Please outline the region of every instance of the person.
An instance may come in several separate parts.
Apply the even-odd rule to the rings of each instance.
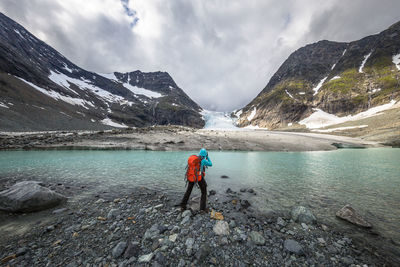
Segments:
[[[207,212],[206,206],[207,190],[207,184],[205,180],[205,169],[212,166],[212,163],[205,148],[202,148],[200,151],[198,156],[194,155],[190,156],[188,162],[189,162],[187,171],[186,176],[188,183],[187,189],[181,202],[181,211],[185,210],[189,198],[193,188],[196,182],[197,182],[199,186],[201,191],[200,210],[206,212]],[[190,162],[193,158],[196,163],[200,165],[200,166],[199,172],[195,167],[193,168]]]

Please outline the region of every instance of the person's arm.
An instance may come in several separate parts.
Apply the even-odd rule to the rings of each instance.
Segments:
[[[207,158],[204,158],[201,163],[203,166],[207,166],[211,167],[212,165],[212,163],[209,157],[207,155]]]

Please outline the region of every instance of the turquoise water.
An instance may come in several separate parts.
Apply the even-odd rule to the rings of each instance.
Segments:
[[[243,187],[254,188],[258,194],[251,199],[260,210],[287,209],[298,203],[311,206],[319,218],[330,223],[346,226],[334,216],[337,209],[348,203],[358,210],[382,233],[400,240],[400,235],[397,230],[400,223],[400,149],[371,149],[355,150],[350,149],[324,152],[209,152],[214,166],[208,169],[206,179],[210,189],[223,192],[229,187],[236,191]],[[8,151],[0,153],[0,178],[14,177],[28,179],[66,181],[76,181],[95,184],[100,188],[132,186],[143,186],[175,192],[184,192],[183,176],[187,158],[191,153],[187,152],[123,151]],[[221,179],[220,175],[228,175],[230,179]]]

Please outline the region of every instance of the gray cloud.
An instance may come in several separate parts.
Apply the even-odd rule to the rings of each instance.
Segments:
[[[364,0],[344,1],[336,0],[320,1],[316,0],[302,1],[289,0],[285,1],[262,0],[236,1],[195,1],[177,0],[173,1],[151,0],[120,1],[112,0],[85,1],[75,0],[1,0],[0,11],[20,23],[35,35],[49,44],[79,66],[96,72],[131,71],[138,69],[145,71],[168,71],[180,87],[204,108],[215,110],[231,110],[244,106],[260,92],[277,69],[292,52],[302,46],[323,39],[338,41],[352,41],[383,30],[400,19],[400,2],[395,0]]]

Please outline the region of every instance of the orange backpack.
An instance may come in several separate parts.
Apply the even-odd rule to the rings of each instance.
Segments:
[[[200,156],[195,155],[191,155],[188,159],[187,169],[185,177],[186,177],[187,181],[192,182],[197,182],[201,181],[205,174],[204,171],[202,173],[200,169],[201,167],[201,160]]]

